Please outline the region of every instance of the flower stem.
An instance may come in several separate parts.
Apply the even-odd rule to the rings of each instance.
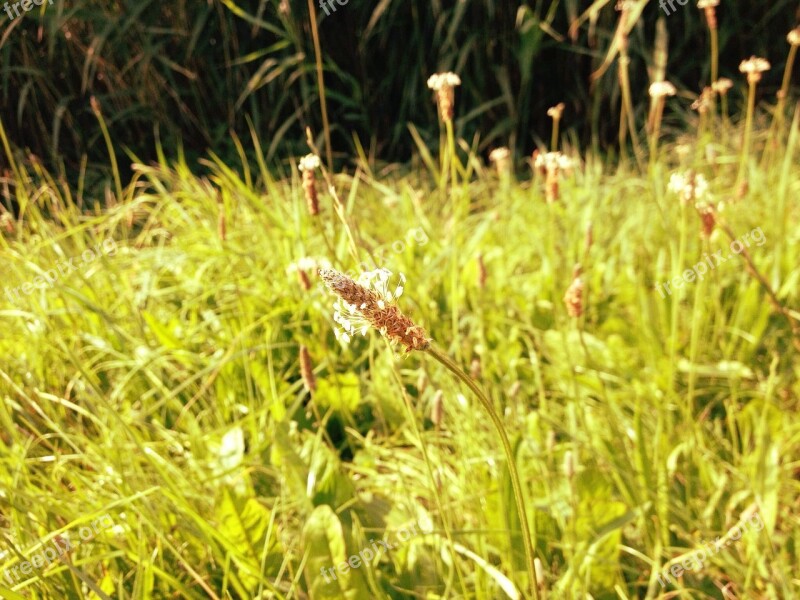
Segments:
[[[512,448],[502,421],[488,398],[478,385],[447,355],[431,345],[425,351],[449,370],[473,392],[489,415],[496,430],[501,440],[508,465],[519,519],[521,524],[524,547],[529,575],[529,580],[533,600],[539,599],[530,529],[525,508],[523,492]]]
[[[747,162],[749,157],[752,131],[753,119],[755,108],[756,85],[754,81],[749,83],[748,101],[743,145],[738,179],[737,183],[741,183],[746,173]]]

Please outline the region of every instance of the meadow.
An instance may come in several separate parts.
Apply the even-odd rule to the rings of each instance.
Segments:
[[[0,118],[0,154],[8,164],[0,185],[0,287],[0,599],[438,599],[790,599],[800,597],[800,193],[800,107],[790,85],[800,28],[774,43],[774,55],[790,56],[782,73],[746,56],[733,80],[718,77],[714,45],[708,61],[714,85],[694,92],[674,89],[668,73],[655,71],[646,113],[634,110],[624,72],[626,39],[622,33],[617,113],[619,146],[601,153],[563,132],[572,117],[560,104],[548,111],[547,140],[531,155],[459,135],[457,115],[470,110],[453,73],[429,74],[440,134],[431,142],[410,124],[405,132],[416,151],[408,163],[387,162],[358,146],[346,163],[331,154],[330,127],[306,132],[301,153],[275,158],[270,141],[251,123],[246,137],[231,135],[231,156],[208,153],[195,162],[179,146],[156,145],[157,160],[140,160],[130,149],[122,166],[100,102],[91,103],[107,158],[105,186],[95,187],[16,148]],[[764,94],[762,76],[781,81],[779,94]]]

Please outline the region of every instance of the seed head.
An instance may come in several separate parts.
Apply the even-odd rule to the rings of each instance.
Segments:
[[[791,46],[800,46],[800,26],[799,26],[789,32],[787,36],[787,40]]]
[[[692,109],[697,111],[702,115],[707,113],[713,105],[714,92],[712,87],[705,86],[699,97],[695,100],[691,106]]]
[[[371,326],[392,342],[404,346],[407,352],[426,349],[430,344],[424,329],[405,316],[393,302],[402,294],[405,277],[400,273],[400,282],[393,291],[389,291],[388,283],[392,273],[384,268],[362,273],[357,282],[334,269],[321,269],[319,272],[327,287],[339,297],[334,305],[334,319],[341,327],[341,331],[337,330],[337,338],[348,344],[352,335],[357,332],[365,335]]]
[[[480,358],[476,357],[471,361],[470,372],[470,377],[475,380],[480,379],[482,370]]]
[[[8,212],[0,205],[2,212],[0,212],[0,227],[4,228],[8,233],[14,233],[14,220],[11,214]]]
[[[454,90],[455,87],[461,85],[461,80],[457,74],[449,72],[439,73],[430,76],[427,82],[428,87],[436,93],[440,116],[443,121],[453,121],[455,97]]]
[[[305,388],[312,393],[316,391],[316,379],[313,370],[313,364],[310,355],[306,346],[302,345],[299,352],[299,358],[301,374]]]
[[[649,93],[652,98],[663,98],[669,96],[674,96],[677,92],[675,86],[671,83],[667,81],[658,81],[652,83],[649,88]]]
[[[489,155],[489,159],[495,166],[498,176],[502,177],[509,174],[511,170],[511,161],[510,159],[511,153],[508,147],[500,147],[493,150]]]
[[[733,81],[727,78],[721,78],[716,81],[712,83],[712,90],[717,93],[723,96],[733,87]]]
[[[316,216],[319,212],[319,207],[318,196],[316,188],[315,169],[319,168],[321,164],[319,157],[313,154],[309,154],[302,158],[299,164],[299,169],[302,173],[303,181],[302,185],[309,212],[312,216]]]
[[[565,293],[563,300],[569,316],[577,318],[583,314],[583,297],[584,285],[581,276],[581,265],[575,265],[573,272],[573,281]]]
[[[753,56],[749,59],[741,62],[739,69],[743,73],[747,75],[748,83],[752,84],[757,83],[761,80],[763,71],[765,72],[771,69],[770,63],[765,59]]]
[[[287,274],[295,273],[298,281],[303,289],[307,291],[311,289],[311,281],[308,273],[315,273],[321,268],[329,268],[330,264],[328,260],[323,258],[307,257],[302,257],[288,266],[286,270]]]
[[[478,274],[477,279],[478,287],[481,289],[485,288],[486,283],[488,275],[487,272],[483,256],[482,254],[478,254],[477,259]]]
[[[555,120],[560,120],[563,114],[565,108],[565,104],[562,102],[555,106],[548,109],[547,114],[550,117]]]
[[[708,193],[708,184],[704,176],[691,171],[684,174],[675,173],[671,175],[670,181],[668,186],[668,190],[678,195],[682,203],[687,204],[694,204],[705,200]]]
[[[716,216],[715,211],[712,205],[707,203],[697,203],[696,208],[700,217],[702,226],[701,233],[706,238],[710,237],[716,225]]]
[[[704,10],[709,29],[712,30],[716,30],[718,26],[716,15],[716,8],[719,4],[719,0],[698,0],[698,8]]]

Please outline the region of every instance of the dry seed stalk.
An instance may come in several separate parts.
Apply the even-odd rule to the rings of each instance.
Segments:
[[[329,289],[345,302],[353,312],[357,313],[392,342],[404,346],[407,352],[414,350],[425,350],[429,345],[429,340],[424,329],[417,325],[394,305],[388,303],[375,292],[362,286],[343,274],[333,269],[320,269],[320,275]]]

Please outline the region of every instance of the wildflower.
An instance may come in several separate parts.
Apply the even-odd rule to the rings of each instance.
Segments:
[[[308,272],[316,272],[321,268],[329,268],[330,264],[328,260],[323,258],[306,257],[302,257],[288,266],[286,270],[287,274],[296,273],[297,278],[302,288],[307,292],[311,287],[311,283]]]
[[[477,279],[478,287],[481,289],[485,288],[486,283],[487,279],[487,272],[483,256],[482,254],[478,254],[477,259],[478,274]]]
[[[489,159],[495,166],[498,176],[502,177],[508,175],[511,170],[511,163],[510,159],[511,153],[507,147],[500,147],[493,150],[489,155]]]
[[[300,369],[305,388],[312,393],[316,391],[316,379],[313,370],[313,364],[310,355],[306,346],[302,345],[300,348],[299,355]]]
[[[674,85],[667,81],[658,81],[651,84],[649,88],[649,93],[652,98],[663,98],[669,96],[674,96],[677,92],[677,91]]]
[[[0,205],[0,208],[2,208],[2,212],[0,215],[0,227],[4,228],[8,233],[13,233],[14,229],[14,220],[11,214],[8,212]]]
[[[708,193],[708,184],[704,176],[700,174],[695,174],[692,170],[684,174],[675,173],[671,175],[670,181],[668,187],[669,191],[677,194],[683,204],[689,204],[696,203],[705,199]]]
[[[787,36],[787,40],[790,45],[795,46],[800,46],[800,26],[799,26],[789,32]]]
[[[341,327],[341,331],[337,330],[337,339],[348,344],[353,334],[358,333],[365,335],[371,326],[392,342],[405,347],[406,351],[426,349],[429,345],[425,330],[403,314],[393,302],[402,295],[405,277],[400,273],[400,282],[393,291],[389,290],[389,280],[393,273],[384,268],[362,273],[357,282],[334,269],[321,269],[319,273],[329,289],[338,296],[334,306],[334,319]]]
[[[703,90],[699,97],[695,100],[691,106],[692,109],[697,111],[702,115],[706,113],[713,105],[714,92],[712,87],[706,86]]]
[[[441,119],[445,121],[453,121],[455,99],[454,88],[462,83],[459,76],[451,72],[445,72],[432,75],[427,82],[428,87],[436,92],[439,110]]]
[[[584,285],[581,276],[581,265],[576,265],[573,270],[573,280],[566,292],[563,299],[569,316],[579,318],[583,313],[583,297]]]
[[[712,90],[717,93],[723,96],[733,87],[733,81],[727,78],[721,78],[716,81],[712,83]]]
[[[560,120],[563,114],[565,108],[565,104],[562,102],[555,106],[548,109],[547,114],[550,117],[555,120]]]
[[[315,176],[315,169],[319,168],[321,164],[319,157],[314,154],[309,154],[302,158],[299,164],[299,169],[302,173],[303,177],[303,181],[302,185],[307,203],[309,212],[313,216],[317,215],[319,211],[318,195],[317,194]]]
[[[716,7],[719,5],[719,0],[699,0],[697,7],[704,10],[709,29],[713,30],[717,29]]]
[[[708,238],[712,234],[716,224],[716,212],[711,204],[705,202],[701,202],[696,205],[701,221],[702,227],[701,232],[704,237]]]
[[[747,74],[748,83],[753,84],[758,83],[762,77],[762,73],[771,69],[770,63],[765,59],[753,56],[749,59],[741,62],[739,69],[742,73]]]
[[[470,376],[474,379],[480,379],[482,370],[481,366],[481,362],[479,357],[475,357],[471,362],[470,369]]]
[[[542,154],[535,150],[533,157],[534,168],[546,177],[545,182],[545,189],[546,199],[548,203],[553,203],[559,199],[559,181],[562,174],[570,172],[573,164],[571,159],[560,152],[550,152]]]

